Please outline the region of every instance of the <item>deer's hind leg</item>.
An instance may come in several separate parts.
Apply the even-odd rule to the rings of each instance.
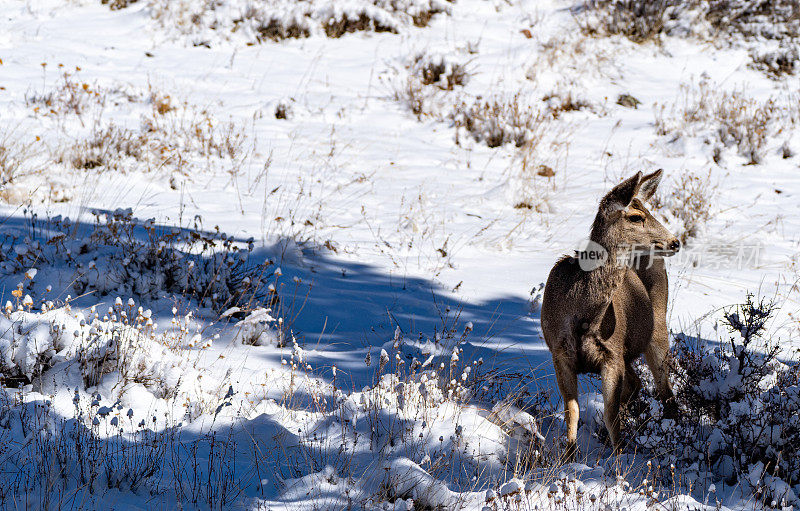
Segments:
[[[556,376],[558,386],[564,402],[565,411],[564,416],[567,427],[567,447],[564,457],[568,460],[574,460],[577,450],[577,434],[579,415],[578,397],[577,374],[574,363],[570,363],[567,357],[553,353],[553,360]]]

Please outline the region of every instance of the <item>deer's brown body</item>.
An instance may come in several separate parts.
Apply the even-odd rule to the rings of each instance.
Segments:
[[[603,247],[609,256],[606,263],[588,271],[582,268],[576,257],[565,257],[558,261],[549,274],[542,303],[541,324],[545,340],[552,354],[558,385],[564,400],[569,455],[575,455],[578,415],[577,375],[581,373],[596,373],[601,375],[604,401],[604,420],[615,447],[619,447],[619,407],[639,390],[641,383],[630,365],[643,354],[655,380],[658,394],[666,403],[673,395],[668,379],[667,356],[669,346],[666,316],[668,286],[663,256],[675,253],[679,247],[678,240],[652,216],[642,203],[653,195],[661,176],[661,170],[644,177],[638,173],[616,187],[602,199],[590,236],[591,241]],[[631,265],[620,262],[633,248],[648,254]]]

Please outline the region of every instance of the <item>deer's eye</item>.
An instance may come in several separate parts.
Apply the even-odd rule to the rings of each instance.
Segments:
[[[629,221],[637,223],[643,223],[645,219],[644,216],[640,215],[632,215],[628,217]]]

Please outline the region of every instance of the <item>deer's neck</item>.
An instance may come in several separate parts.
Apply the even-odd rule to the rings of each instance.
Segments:
[[[607,307],[611,300],[616,289],[621,285],[626,273],[626,266],[621,263],[624,257],[619,248],[612,242],[600,233],[593,231],[590,240],[602,246],[606,250],[608,257],[605,264],[586,273],[589,281],[589,288],[597,301],[597,305],[601,307]]]

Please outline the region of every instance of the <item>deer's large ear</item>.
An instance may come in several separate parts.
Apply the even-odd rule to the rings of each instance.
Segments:
[[[642,179],[642,173],[638,171],[635,175],[627,179],[615,187],[608,193],[603,201],[607,207],[615,209],[623,209],[627,207],[637,195]]]
[[[656,171],[641,178],[640,186],[637,195],[642,201],[647,201],[653,196],[661,180],[663,173],[663,169],[658,169]]]

